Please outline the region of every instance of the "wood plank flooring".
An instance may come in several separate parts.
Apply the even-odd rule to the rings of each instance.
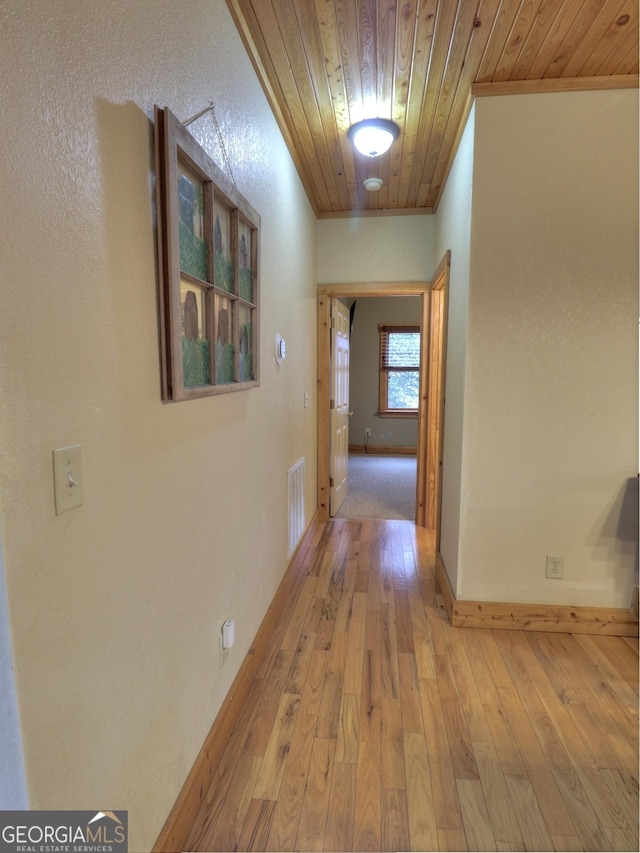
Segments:
[[[433,583],[434,550],[430,532],[403,521],[335,521],[320,525],[306,552],[307,573],[299,595],[283,617],[194,824],[187,851],[404,851],[638,850],[638,641],[623,638],[452,628],[436,598]]]

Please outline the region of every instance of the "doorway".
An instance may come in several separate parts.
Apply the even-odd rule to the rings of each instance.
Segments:
[[[344,503],[337,507],[332,495],[340,478],[340,454],[332,459],[331,471],[333,483],[330,515],[337,518],[399,520],[416,521],[416,472],[422,301],[420,296],[367,297],[343,301],[350,314],[348,378],[348,478]],[[339,408],[339,381],[335,381],[331,398],[334,403],[331,413],[334,418]],[[331,331],[334,338],[339,334],[337,321]],[[333,428],[332,439],[337,436]]]
[[[424,527],[424,508],[420,506],[421,496],[426,495],[426,490],[420,485],[426,474],[426,461],[424,450],[420,445],[420,436],[425,432],[422,427],[426,414],[424,387],[426,382],[427,352],[424,331],[428,327],[431,282],[411,282],[407,283],[391,283],[328,285],[319,285],[318,298],[318,511],[320,520],[327,521],[332,514],[331,497],[332,445],[331,419],[332,389],[335,384],[334,367],[331,356],[332,348],[332,308],[339,300],[380,297],[418,296],[421,301],[421,325],[423,332],[423,345],[421,349],[420,381],[421,385],[418,416],[418,436],[416,478],[416,522]]]
[[[330,428],[331,372],[331,307],[335,300],[359,298],[370,296],[421,296],[421,324],[423,332],[421,353],[416,482],[416,524],[427,527],[428,522],[437,524],[436,534],[439,539],[444,411],[444,369],[446,361],[446,330],[450,252],[447,251],[431,282],[362,283],[318,285],[318,516],[320,521],[328,521],[330,513],[331,432]],[[440,403],[430,414],[427,408],[430,382],[434,381],[429,372],[429,361],[435,351],[439,353],[437,361],[440,384],[438,392]],[[431,290],[437,286],[441,293],[440,309],[435,316],[436,328],[442,330],[436,335],[432,331]],[[437,510],[429,514],[428,510],[437,506]],[[427,458],[431,447],[431,460]]]

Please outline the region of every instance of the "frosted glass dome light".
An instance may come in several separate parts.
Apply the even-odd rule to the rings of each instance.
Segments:
[[[376,118],[361,121],[351,126],[348,131],[348,137],[359,152],[366,156],[374,158],[383,154],[388,150],[399,134],[399,127],[391,120]]]

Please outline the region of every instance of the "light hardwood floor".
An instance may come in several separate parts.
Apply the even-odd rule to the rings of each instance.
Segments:
[[[267,660],[259,671],[190,835],[188,850],[328,851],[545,850],[638,850],[638,641],[614,637],[451,628],[436,598],[433,582],[434,550],[430,533],[407,522],[334,520],[319,527],[306,552],[307,573],[299,595],[275,630]]]

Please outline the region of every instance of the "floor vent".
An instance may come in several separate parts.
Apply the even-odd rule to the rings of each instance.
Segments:
[[[288,518],[288,557],[292,556],[304,532],[305,514],[304,502],[305,482],[305,467],[304,458],[300,458],[287,473],[287,496]]]

